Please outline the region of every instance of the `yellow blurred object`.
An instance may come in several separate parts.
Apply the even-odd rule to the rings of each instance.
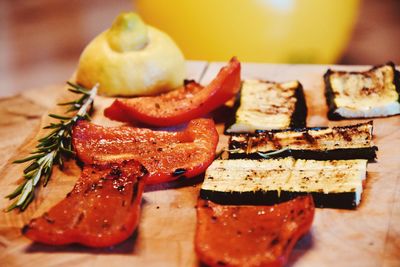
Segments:
[[[235,54],[241,61],[286,63],[334,63],[340,56],[348,42],[357,13],[359,0],[202,0],[196,1],[174,0],[134,0],[135,7],[145,21],[167,32],[178,44],[182,49],[186,57],[190,59],[198,59],[224,61]]]
[[[185,77],[185,61],[182,53],[171,38],[164,33],[144,23],[136,13],[122,13],[116,19],[111,28],[102,33],[89,43],[83,52],[80,58],[77,73],[77,82],[88,88],[93,87],[96,83],[100,83],[99,93],[106,95],[135,96],[140,95],[149,95],[171,90],[181,85]]]

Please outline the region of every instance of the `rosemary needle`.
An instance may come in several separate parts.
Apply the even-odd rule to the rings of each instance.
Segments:
[[[94,99],[97,93],[98,87],[98,83],[90,90],[69,82],[66,83],[72,88],[67,89],[76,94],[81,95],[77,100],[57,104],[61,106],[69,106],[66,113],[76,111],[75,115],[71,116],[65,115],[49,114],[49,117],[59,120],[58,122],[47,125],[44,129],[51,129],[50,133],[39,139],[35,151],[31,152],[32,155],[22,159],[14,161],[14,163],[20,163],[31,162],[24,170],[23,176],[24,180],[12,193],[6,196],[9,200],[17,198],[6,210],[7,212],[17,208],[21,211],[25,210],[29,204],[34,199],[35,193],[35,189],[41,180],[44,187],[46,186],[50,178],[53,166],[58,165],[62,169],[64,159],[75,155],[72,145],[72,128],[78,120],[90,120],[89,114],[93,106]]]
[[[285,153],[283,152],[290,152],[290,148],[288,147],[284,147],[286,148],[282,148],[282,149],[270,152],[262,153],[264,152],[257,152],[258,155],[266,159],[273,158],[271,157],[278,156],[283,156],[281,155]]]

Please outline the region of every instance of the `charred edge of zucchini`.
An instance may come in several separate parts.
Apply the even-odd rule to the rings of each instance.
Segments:
[[[326,150],[296,150],[290,149],[278,154],[269,156],[272,158],[277,158],[286,157],[290,156],[296,159],[302,159],[325,160],[336,160],[359,159],[366,159],[371,162],[375,161],[376,157],[376,151],[379,149],[375,146],[371,146],[373,147],[361,148],[338,149]],[[229,159],[263,159],[263,157],[257,153],[239,153],[229,152]],[[272,151],[259,151],[265,153],[274,152]]]
[[[268,133],[268,132],[272,133],[291,132],[301,132],[305,131],[314,130],[315,131],[328,129],[330,127],[303,127],[299,128],[295,128],[281,129],[261,130],[257,130],[253,133],[245,133],[245,135],[256,136],[263,133]],[[345,127],[352,127],[352,125],[350,126],[342,126]],[[234,133],[230,135],[234,135],[237,133]]]
[[[393,84],[395,85],[398,96],[398,102],[400,102],[400,72],[396,70],[395,64],[390,61],[385,64],[374,66],[370,69],[366,71],[359,72],[355,71],[345,72],[347,71],[333,71],[329,68],[323,77],[325,85],[325,94],[326,102],[328,106],[328,119],[333,120],[337,120],[348,119],[335,112],[337,108],[334,100],[335,100],[333,89],[330,82],[330,77],[333,73],[346,74],[346,73],[351,74],[363,74],[371,72],[375,70],[384,66],[389,66],[393,69],[394,75]]]
[[[282,194],[283,192],[279,195],[279,191],[270,191],[240,192],[225,192],[200,189],[200,198],[212,201],[218,204],[225,205],[273,205],[279,203],[284,202],[293,198],[292,194]]]
[[[200,198],[211,201],[218,204],[225,205],[272,205],[281,203],[303,195],[311,194],[314,200],[315,206],[321,208],[350,209],[355,209],[357,206],[355,201],[356,197],[356,192],[331,193],[327,194],[318,192],[313,192],[307,193],[297,192],[281,191],[280,193],[277,191],[271,191],[265,192],[261,191],[251,192],[223,192],[200,189]]]
[[[391,65],[394,71],[394,82],[396,89],[396,90],[398,94],[398,102],[400,102],[400,71],[397,71],[395,67],[395,64],[392,62],[387,63],[390,65]]]
[[[328,106],[328,113],[327,115],[329,120],[339,120],[344,119],[341,115],[335,112],[337,110],[337,106],[335,103],[335,98],[333,90],[330,81],[330,77],[334,72],[330,69],[328,69],[324,76],[323,75],[325,86],[325,94],[326,102]]]
[[[290,125],[289,127],[293,129],[294,128],[302,128],[306,127],[307,109],[306,101],[305,100],[305,96],[302,84],[298,82],[299,85],[296,89],[295,94],[295,98],[297,99],[294,112],[293,113],[291,119]]]
[[[224,132],[225,136],[231,134],[227,132],[227,128],[228,130],[236,121],[236,114],[240,106],[241,102],[241,90],[242,90],[241,88],[235,99],[235,101],[230,113],[230,114],[226,120],[224,126]],[[241,85],[242,87],[243,85],[243,81]]]
[[[291,132],[299,132],[299,133],[303,132],[316,131],[325,130],[329,128],[330,127],[302,127],[304,128],[282,129],[261,130],[257,130],[253,133],[229,133],[230,138],[229,142],[230,146],[230,149],[234,149],[239,147],[231,147],[232,139],[232,137],[237,136],[245,136],[254,137],[267,136],[270,134],[282,133]],[[369,120],[368,122],[359,123],[350,125],[339,126],[335,126],[331,128],[333,129],[352,129],[357,128],[364,125],[369,125],[373,126],[373,120]]]
[[[299,86],[297,87],[295,92],[295,96],[297,100],[296,102],[295,109],[292,115],[290,125],[289,124],[290,129],[302,128],[306,127],[307,108],[305,98],[304,92],[302,84],[298,82]],[[241,95],[240,91],[237,95],[234,105],[232,109],[232,115],[227,118],[224,129],[224,134],[229,135],[234,134],[226,131],[236,122],[236,113],[240,106],[241,102]],[[263,130],[256,130],[256,132],[261,131],[265,131]],[[278,128],[277,131],[281,131]],[[266,82],[271,82],[269,81],[263,81]],[[243,87],[243,82],[242,85]]]
[[[283,129],[260,130],[256,130],[255,133],[230,133],[231,136],[238,135],[258,136],[259,135],[263,133],[268,133],[268,132],[272,133],[291,132],[291,131],[295,132],[314,131],[325,130],[329,128],[330,127],[321,126],[323,127],[307,127]],[[359,127],[368,124],[373,126],[373,120],[368,120],[370,121],[355,124],[340,126],[333,126],[332,129],[351,129]]]

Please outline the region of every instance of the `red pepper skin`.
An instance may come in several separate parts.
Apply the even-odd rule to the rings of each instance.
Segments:
[[[141,122],[149,125],[160,126],[171,126],[180,124],[205,115],[222,105],[237,94],[240,89],[241,83],[241,74],[240,76],[241,67],[240,63],[235,57],[230,60],[229,65],[222,68],[216,77],[209,85],[205,87],[193,82],[186,83],[182,88],[157,96],[130,98],[132,99],[118,99],[114,101],[112,105],[104,110],[104,115],[111,119],[126,122]]]
[[[150,173],[146,180],[146,184],[154,184],[171,181],[181,177],[190,178],[198,175],[204,172],[214,159],[219,136],[216,130],[213,120],[209,119],[197,119],[189,122],[186,128],[182,131],[175,132],[169,131],[155,131],[144,128],[136,128],[128,126],[112,127],[105,127],[96,125],[86,121],[82,121],[78,122],[73,131],[73,144],[77,153],[78,158],[86,164],[97,163],[117,162],[123,160],[134,159],[142,163]]]
[[[81,175],[71,192],[61,201],[40,217],[31,220],[22,230],[24,235],[34,241],[51,245],[60,245],[78,243],[90,247],[106,247],[120,243],[132,235],[139,222],[140,206],[144,184],[143,179],[147,175],[147,171],[138,161],[125,161],[119,164],[91,165],[85,166]]]
[[[287,202],[271,206],[244,206],[222,205],[216,204],[210,201],[199,199],[197,207],[197,226],[195,240],[195,249],[200,261],[209,266],[264,266],[269,267],[284,266],[295,244],[300,237],[309,231],[314,217],[314,204],[311,196],[301,196]]]

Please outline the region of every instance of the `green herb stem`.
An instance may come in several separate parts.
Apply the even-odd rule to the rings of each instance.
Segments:
[[[280,155],[281,154],[287,151],[290,151],[290,148],[288,147],[284,147],[286,148],[283,148],[279,150],[274,151],[265,153],[261,152],[257,152],[257,154],[266,159],[268,159],[274,156]]]
[[[17,164],[31,162],[24,170],[23,176],[24,180],[13,192],[6,196],[9,200],[16,199],[5,211],[10,211],[14,209],[18,209],[22,211],[26,209],[35,196],[35,190],[41,180],[44,187],[46,186],[50,178],[54,164],[62,168],[64,159],[75,155],[72,145],[72,131],[73,127],[77,121],[83,119],[85,120],[90,119],[89,114],[92,110],[94,99],[97,93],[98,87],[98,83],[90,90],[69,82],[67,82],[70,87],[69,91],[82,96],[76,100],[59,104],[62,106],[69,106],[67,113],[75,111],[76,115],[69,116],[53,114],[49,114],[49,117],[60,120],[59,122],[50,124],[43,129],[51,129],[53,130],[44,137],[39,139],[35,151],[30,153],[34,155],[18,160],[13,161]]]

